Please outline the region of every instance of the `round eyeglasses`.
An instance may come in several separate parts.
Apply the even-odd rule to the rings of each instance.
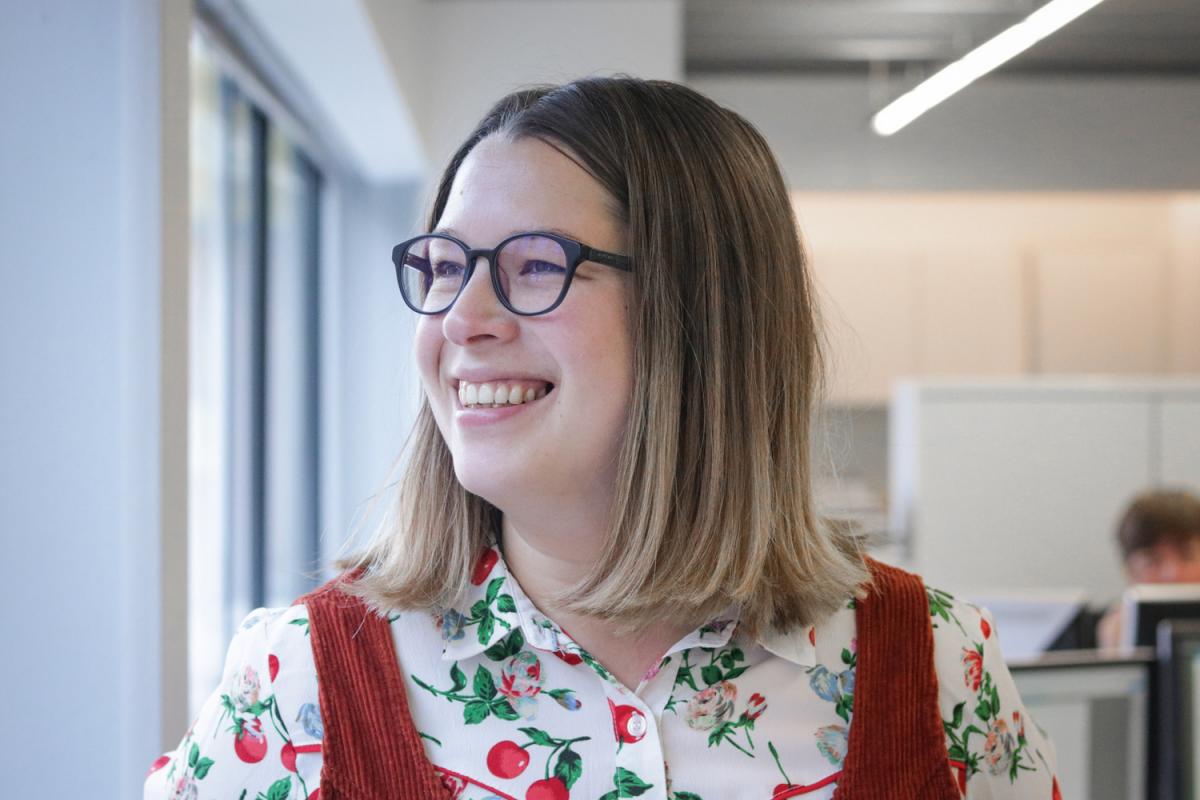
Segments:
[[[569,238],[548,232],[518,233],[505,239],[493,249],[472,249],[455,237],[438,233],[421,235],[396,245],[392,253],[398,284],[405,303],[415,312],[430,315],[443,313],[452,306],[473,274],[478,258],[488,259],[492,287],[503,306],[517,315],[533,316],[551,312],[563,301],[579,263],[589,261],[625,271],[632,271],[630,257],[596,249]]]

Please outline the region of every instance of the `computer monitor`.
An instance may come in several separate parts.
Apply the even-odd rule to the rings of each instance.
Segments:
[[[1159,796],[1167,800],[1193,800],[1200,795],[1197,767],[1200,762],[1200,644],[1200,620],[1166,620],[1158,624],[1156,654],[1158,662],[1158,705],[1157,726],[1159,738],[1158,778]]]
[[[1094,651],[1048,653],[1033,661],[1009,663],[1018,691],[1033,721],[1049,735],[1056,751],[1058,781],[1064,797],[1094,800],[1142,800],[1154,796],[1149,793],[1147,732],[1149,726],[1151,674],[1154,662],[1153,650],[1144,648],[1110,658]]]
[[[987,608],[993,616],[1003,652],[1010,661],[1035,658],[1050,649],[1071,629],[1076,627],[1081,615],[1086,612],[1086,592],[1080,589],[1036,590],[1021,589],[1006,592],[994,591],[986,594],[976,593],[968,595],[972,603]],[[1091,641],[1074,642],[1076,647],[1086,647]]]
[[[1200,619],[1200,584],[1144,584],[1131,587],[1124,593],[1122,602],[1123,614],[1121,643],[1127,647],[1155,647],[1157,640],[1157,627],[1159,622],[1168,619]]]

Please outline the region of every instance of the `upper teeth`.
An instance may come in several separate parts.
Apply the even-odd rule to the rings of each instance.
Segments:
[[[463,407],[497,407],[505,405],[516,405],[542,398],[547,392],[547,385],[543,382],[501,382],[475,383],[460,381],[458,389],[459,400]]]

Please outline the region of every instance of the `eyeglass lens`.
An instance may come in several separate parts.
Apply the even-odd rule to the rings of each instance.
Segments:
[[[513,309],[523,313],[538,313],[551,307],[562,293],[567,273],[568,258],[560,243],[543,236],[529,235],[510,240],[504,244],[497,257],[499,283],[504,298]],[[401,287],[409,303],[427,313],[440,313],[450,307],[460,291],[466,271],[468,255],[460,245],[447,239],[429,236],[415,239],[404,254],[402,264]]]

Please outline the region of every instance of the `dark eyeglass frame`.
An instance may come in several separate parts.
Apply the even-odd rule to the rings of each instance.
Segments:
[[[530,231],[513,234],[501,241],[494,249],[473,249],[460,240],[447,234],[439,233],[422,234],[400,243],[393,248],[392,258],[400,291],[405,304],[416,313],[426,315],[435,315],[444,313],[452,307],[473,276],[478,258],[487,258],[492,286],[496,297],[508,311],[521,316],[537,316],[549,313],[557,308],[565,299],[578,265],[588,261],[632,273],[632,261],[629,256],[600,250],[564,236],[545,231]],[[544,310],[532,312],[518,310],[511,305],[501,286],[497,256],[508,243],[529,236],[538,236],[552,240],[562,247],[567,258],[566,271],[562,289],[556,300]],[[406,267],[403,260],[414,243],[429,238],[439,238],[455,243],[466,253],[465,273],[460,286],[453,298],[442,309],[431,311],[417,307],[404,290],[403,272]]]

